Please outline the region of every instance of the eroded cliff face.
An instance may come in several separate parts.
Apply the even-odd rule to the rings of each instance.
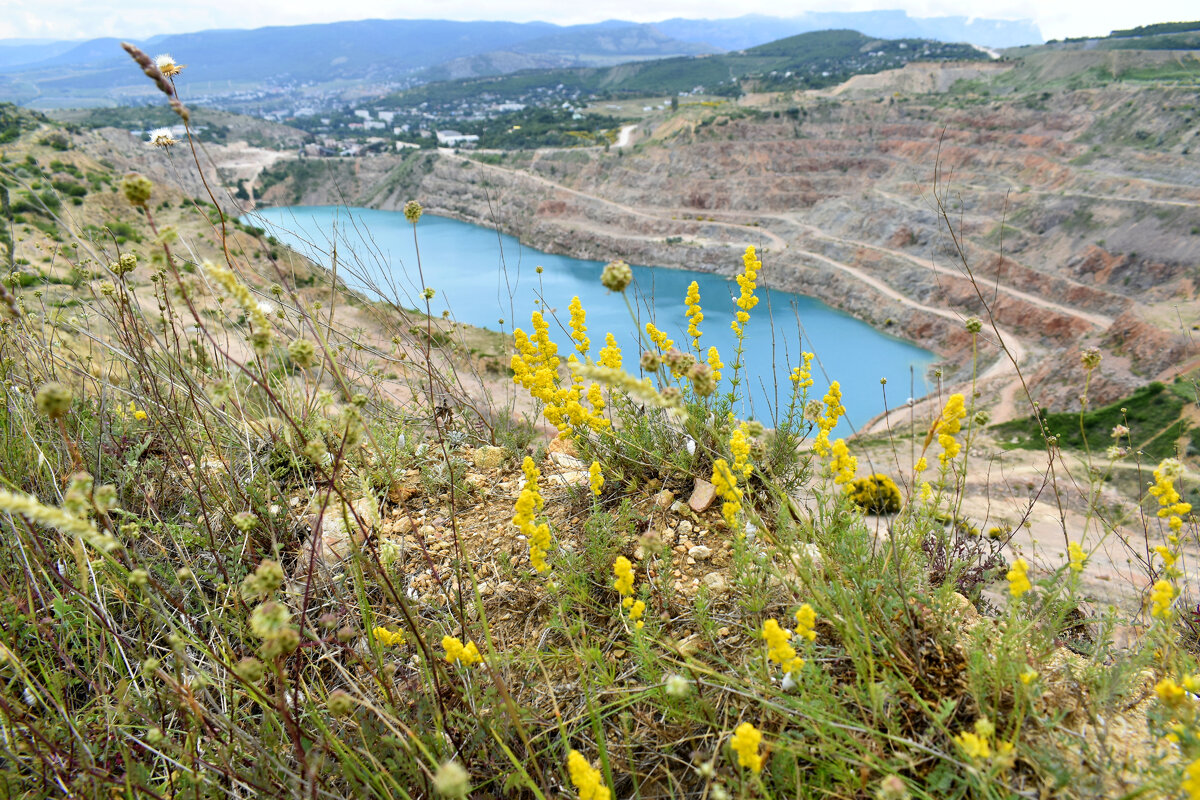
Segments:
[[[1196,354],[1180,327],[1157,323],[1154,308],[1175,305],[1194,310],[1200,235],[1200,164],[1189,151],[1200,146],[1194,131],[1180,133],[1152,154],[1131,125],[1142,126],[1160,140],[1178,126],[1161,116],[1186,113],[1185,96],[1170,90],[1093,90],[1061,94],[1049,102],[977,100],[967,109],[934,97],[896,102],[889,95],[852,99],[811,96],[778,100],[777,108],[693,111],[640,126],[641,143],[631,148],[560,150],[505,155],[494,164],[447,152],[331,163],[328,181],[315,181],[298,193],[284,184],[266,197],[310,203],[344,202],[394,210],[416,197],[429,211],[502,228],[538,248],[588,258],[733,273],[747,244],[760,248],[769,286],[808,294],[942,354],[950,378],[968,375],[971,343],[961,321],[969,316],[992,317],[1039,400],[1058,408],[1077,407],[1082,381],[1066,363],[1084,347],[1099,346],[1109,357],[1089,388],[1092,405],[1115,399],[1149,378],[1166,376]],[[985,330],[980,356],[999,363],[986,373],[999,382],[1015,377]],[[1123,126],[1130,103],[1145,111]]]

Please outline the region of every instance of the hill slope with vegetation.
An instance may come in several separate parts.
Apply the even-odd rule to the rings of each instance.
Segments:
[[[766,286],[779,250],[725,249],[737,278],[731,297],[687,297],[689,337],[674,344],[648,323],[642,352],[620,352],[576,297],[560,322],[547,309],[524,309],[512,337],[479,333],[427,314],[430,294],[369,300],[219,210],[209,164],[187,161],[180,143],[130,153],[154,174],[196,172],[176,187],[131,172],[103,137],[9,109],[2,152],[5,279],[0,285],[0,745],[0,779],[24,795],[442,798],[783,797],[806,793],[887,799],[1196,795],[1200,790],[1196,593],[1197,523],[1187,500],[1195,474],[1172,457],[1152,465],[1129,499],[1105,490],[1117,457],[1076,462],[1051,445],[1021,473],[1000,463],[987,430],[977,345],[1000,330],[992,309],[963,323],[962,378],[878,438],[830,439],[843,411],[839,386],[813,392],[818,353],[793,354],[786,401],[771,429],[735,414],[749,382],[741,355],[770,336]],[[733,351],[706,347],[704,309],[727,303],[736,310]],[[792,125],[784,115],[706,123],[690,144],[719,153],[728,125]],[[624,261],[610,262],[596,284],[644,308]],[[1096,570],[1117,571],[1128,587],[1121,602],[1093,602]],[[1085,350],[1076,392],[1089,393],[1105,357]],[[1019,533],[1048,519],[1055,540],[1021,548]],[[424,208],[413,200],[401,207],[419,239]],[[1010,502],[1024,512],[998,525],[994,508]],[[453,159],[456,171],[482,173],[485,165]],[[209,185],[207,203],[185,187]],[[1035,505],[1053,495],[1056,514]]]
[[[509,76],[474,79],[426,85],[394,96],[383,105],[439,104],[482,95],[503,100],[514,99],[561,86],[569,92],[598,93],[607,96],[641,96],[688,93],[700,87],[702,92],[716,95],[741,94],[744,80],[779,90],[786,88],[818,88],[834,85],[853,75],[894,68],[913,60],[939,60],[988,59],[987,54],[969,45],[951,44],[919,39],[883,40],[847,30],[806,33],[741,51],[713,56],[662,59],[649,62],[638,62],[602,69],[578,69],[522,72]]]

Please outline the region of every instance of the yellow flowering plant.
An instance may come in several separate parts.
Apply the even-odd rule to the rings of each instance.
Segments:
[[[469,641],[464,645],[459,638],[448,635],[443,637],[441,641],[444,652],[444,660],[451,665],[460,664],[466,667],[470,667],[476,664],[482,663],[483,659],[474,641]]]
[[[644,628],[645,622],[641,619],[645,611],[645,602],[634,598],[634,575],[631,562],[625,556],[619,556],[615,561],[613,567],[613,573],[616,579],[612,585],[622,597],[622,607],[627,613],[630,621],[638,631]]]
[[[539,488],[540,471],[534,463],[532,458],[527,456],[524,460],[522,468],[526,482],[515,505],[512,522],[528,542],[531,564],[537,572],[544,573],[550,569],[545,557],[552,546],[551,535],[548,524],[537,520],[544,507],[544,501]]]
[[[739,765],[750,770],[755,773],[761,772],[763,766],[764,758],[759,751],[762,740],[762,734],[752,723],[744,722],[737,726],[730,740],[730,745],[736,756]]]
[[[611,794],[609,789],[604,785],[601,773],[591,765],[584,756],[575,749],[569,751],[567,763],[568,774],[579,795],[579,800],[609,800]]]
[[[736,279],[739,286],[739,295],[736,300],[737,311],[731,324],[736,340],[729,398],[729,402],[731,406],[737,402],[738,390],[742,380],[741,373],[744,363],[743,358],[745,338],[745,329],[750,319],[750,311],[758,304],[758,297],[754,294],[757,288],[758,272],[762,266],[753,246],[748,246],[743,255],[743,269]]]

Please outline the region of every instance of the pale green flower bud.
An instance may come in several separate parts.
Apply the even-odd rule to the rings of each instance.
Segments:
[[[441,764],[434,776],[433,783],[435,791],[443,797],[459,800],[467,797],[471,791],[470,774],[456,761],[450,760]]]
[[[405,205],[403,211],[405,218],[412,224],[417,224],[423,212],[422,206],[415,200],[410,200]]]
[[[601,276],[601,284],[610,291],[623,292],[633,280],[632,268],[622,260],[616,260],[606,265]]]
[[[137,207],[146,207],[150,200],[153,189],[153,184],[149,179],[137,173],[130,173],[123,178],[121,188],[128,202]]]
[[[35,398],[35,404],[38,410],[52,420],[62,419],[69,412],[73,403],[73,396],[70,389],[63,384],[56,382],[47,382],[40,387]]]
[[[327,707],[330,713],[336,716],[345,716],[353,712],[357,704],[353,697],[345,691],[338,689],[329,694],[327,700]]]

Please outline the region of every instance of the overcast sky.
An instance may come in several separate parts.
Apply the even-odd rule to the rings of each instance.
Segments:
[[[448,0],[418,4],[408,0],[361,1],[291,0],[207,0],[176,2],[156,0],[112,0],[103,3],[80,0],[0,0],[0,38],[41,38],[144,37],[158,33],[174,33],[216,28],[246,28],[372,18],[428,18],[474,20],[546,21],[567,24],[616,19],[649,22],[675,17],[721,18],[750,13],[792,16],[804,11],[853,11],[904,8],[911,16],[974,16],[1002,19],[1032,19],[1046,38],[1105,34],[1113,29],[1166,21],[1200,19],[1200,5],[1194,0],[919,0],[745,0],[735,4],[722,0],[591,0],[586,3],[564,3],[559,0]]]

